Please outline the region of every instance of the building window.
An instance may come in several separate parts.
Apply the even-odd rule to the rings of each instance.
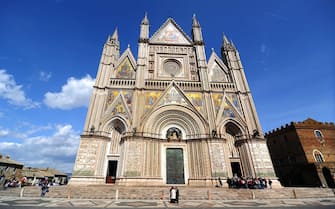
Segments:
[[[163,64],[163,68],[167,74],[171,75],[173,77],[177,76],[181,71],[181,65],[179,61],[172,59],[169,59],[165,60]]]
[[[323,140],[323,136],[321,132],[322,131],[316,130],[314,130],[314,133],[317,139],[322,140]]]
[[[313,154],[315,161],[319,163],[323,163],[324,161],[323,156],[321,152],[317,150],[313,150]]]

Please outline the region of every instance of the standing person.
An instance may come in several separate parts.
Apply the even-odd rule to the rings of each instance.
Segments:
[[[3,185],[5,191],[8,187],[10,183],[10,180],[9,179],[5,179],[5,180]]]
[[[45,177],[41,184],[41,197],[44,197],[47,192],[49,192],[48,188],[49,190],[49,186],[48,183],[49,185],[48,178],[49,177]]]
[[[173,185],[170,189],[170,203],[176,203],[177,199],[177,191],[175,187]]]
[[[219,183],[219,187],[222,187],[223,185],[220,175],[218,178]]]
[[[270,179],[268,180],[269,188],[272,189],[272,180]]]
[[[20,189],[21,187],[20,193],[20,197],[23,197],[24,189],[25,186],[27,181],[27,177],[25,176],[23,176],[20,181]]]
[[[176,192],[176,202],[179,203],[179,189],[176,187],[175,186]]]

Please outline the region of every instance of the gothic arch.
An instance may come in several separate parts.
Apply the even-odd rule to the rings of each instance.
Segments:
[[[180,129],[182,133],[183,139],[199,138],[205,135],[208,128],[208,124],[200,117],[192,111],[186,107],[177,105],[167,105],[157,109],[149,116],[146,119],[143,123],[142,128],[143,132],[153,134],[161,138],[165,138],[166,132],[169,128],[174,126]]]
[[[126,132],[127,132],[129,126],[126,121],[127,121],[126,119],[119,115],[117,115],[111,118],[103,124],[102,129],[103,133],[104,132],[110,133],[112,130],[110,129],[113,129],[122,134]]]
[[[243,135],[247,134],[245,128],[244,130],[244,126],[238,121],[233,119],[229,119],[222,121],[222,122],[219,126],[219,133],[225,135],[227,133],[233,136]]]

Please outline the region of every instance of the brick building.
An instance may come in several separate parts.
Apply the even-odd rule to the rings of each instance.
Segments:
[[[335,127],[334,123],[322,123],[310,118],[309,118],[301,122],[292,122],[284,127],[278,128],[265,134],[267,139],[267,143],[275,171],[280,181],[283,186],[327,186],[333,188],[335,187],[334,178],[335,180]]]

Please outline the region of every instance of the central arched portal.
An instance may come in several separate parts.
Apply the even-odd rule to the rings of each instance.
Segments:
[[[190,146],[189,141],[193,141],[193,139],[198,139],[205,135],[208,125],[201,115],[198,115],[193,111],[187,107],[176,105],[168,105],[155,110],[143,123],[143,128],[140,129],[147,133],[152,133],[154,135],[159,137],[160,155],[160,161],[156,164],[160,166],[160,173],[164,184],[184,184],[189,183],[190,175],[190,168],[197,169],[192,167],[199,166],[192,161],[198,161],[198,159],[190,158]],[[200,141],[199,139],[194,147],[194,149],[200,150]]]
[[[183,149],[181,148],[167,148],[166,151],[166,179],[167,179],[166,183],[169,184],[185,184],[184,169],[184,162]]]

